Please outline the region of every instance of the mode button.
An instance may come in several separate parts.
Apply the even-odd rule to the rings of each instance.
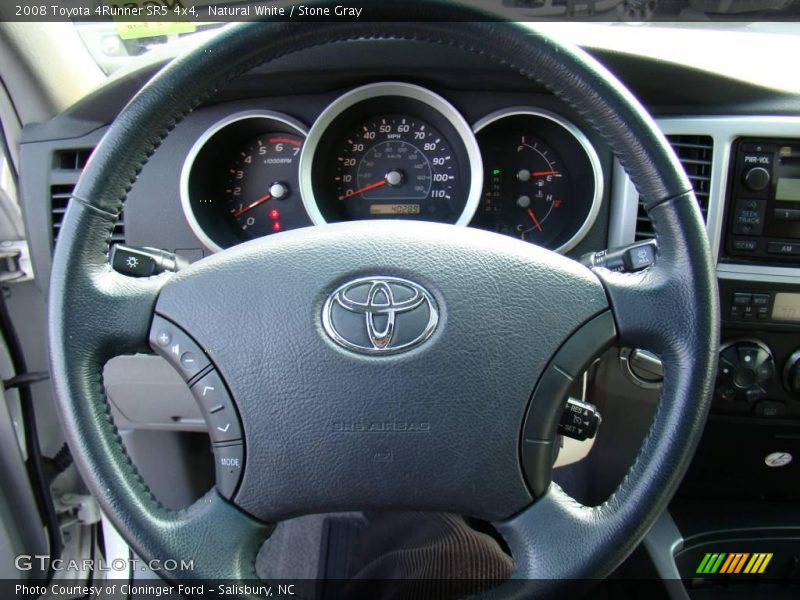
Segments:
[[[244,466],[244,446],[240,443],[225,445],[216,445],[213,450],[215,459],[216,486],[220,494],[227,499],[232,498],[238,486]]]

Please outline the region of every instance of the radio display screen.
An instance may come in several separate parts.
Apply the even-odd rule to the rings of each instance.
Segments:
[[[788,201],[800,201],[800,179],[796,178],[778,178],[775,196],[775,200]]]
[[[786,293],[776,293],[774,301],[772,315],[773,320],[789,321],[800,322],[800,294]]]

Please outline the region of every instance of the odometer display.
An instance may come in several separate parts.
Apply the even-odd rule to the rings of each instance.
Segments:
[[[370,206],[370,214],[390,215],[409,214],[418,215],[420,212],[421,208],[419,204],[374,204]]]

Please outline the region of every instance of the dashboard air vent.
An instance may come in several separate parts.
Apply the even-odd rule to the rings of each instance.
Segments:
[[[54,155],[54,168],[61,170],[70,170],[79,171],[84,168],[92,152],[91,148],[87,149],[74,149],[57,151]]]
[[[54,248],[59,234],[67,207],[77,181],[91,154],[92,148],[87,149],[73,149],[56,151],[53,156],[53,171],[50,176],[53,183],[50,188],[50,208],[53,244]],[[112,235],[111,243],[125,243],[125,236],[124,215],[120,214]]]
[[[65,212],[75,185],[55,185],[51,187],[51,213],[53,244],[55,246],[61,227]],[[124,215],[120,213],[120,217],[115,225],[111,240],[112,243],[125,243],[125,234]]]
[[[710,136],[696,135],[666,135],[667,139],[678,157],[694,189],[704,220],[706,219],[708,210],[713,152],[713,140]],[[640,202],[638,210],[635,240],[653,239],[655,236],[651,223]]]

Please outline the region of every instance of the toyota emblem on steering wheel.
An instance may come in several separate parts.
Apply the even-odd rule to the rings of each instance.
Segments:
[[[353,280],[337,288],[328,298],[323,307],[322,324],[329,337],[344,348],[366,354],[390,354],[408,350],[421,344],[429,338],[438,324],[438,308],[432,295],[423,287],[411,281],[392,277],[370,277]]]

